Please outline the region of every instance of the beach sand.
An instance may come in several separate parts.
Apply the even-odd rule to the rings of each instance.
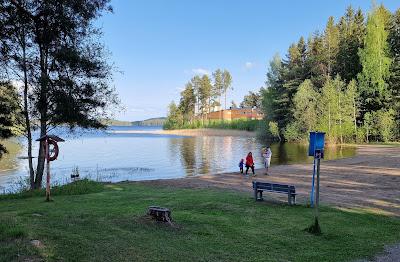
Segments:
[[[391,146],[363,145],[357,147],[357,155],[350,158],[327,161],[321,160],[321,181],[320,200],[323,205],[328,205],[356,212],[369,212],[400,217],[400,147]],[[298,194],[297,203],[305,204],[309,202],[313,164],[296,164],[287,165],[271,166],[268,177],[263,169],[256,170],[257,177],[246,177],[238,173],[209,174],[201,176],[178,179],[132,182],[133,183],[141,183],[164,187],[203,188],[221,188],[248,192],[252,198],[252,180],[294,185]],[[287,196],[279,194],[264,193],[264,198],[268,201],[287,201]]]

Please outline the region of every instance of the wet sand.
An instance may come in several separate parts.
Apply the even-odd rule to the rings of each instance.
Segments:
[[[320,198],[322,204],[333,206],[356,212],[369,212],[400,217],[400,147],[392,146],[363,145],[357,147],[357,155],[350,158],[327,161],[321,160],[321,183]],[[270,168],[270,175],[266,176],[264,169],[257,169],[255,177],[246,177],[238,173],[210,174],[202,176],[179,179],[134,182],[154,185],[164,187],[197,188],[223,188],[247,192],[252,196],[252,180],[295,185],[298,194],[297,203],[308,203],[312,176],[312,164],[295,164],[275,166]],[[266,193],[264,199],[287,201],[286,195]]]

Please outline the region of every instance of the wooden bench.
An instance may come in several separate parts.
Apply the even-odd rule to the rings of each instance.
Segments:
[[[295,187],[292,185],[277,184],[260,182],[256,181],[253,181],[253,185],[254,195],[256,201],[262,201],[263,199],[263,191],[278,193],[287,194],[288,196],[288,202],[290,205],[296,203],[296,194]]]

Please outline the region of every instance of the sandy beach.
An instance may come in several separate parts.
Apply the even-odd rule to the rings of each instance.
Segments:
[[[363,145],[357,147],[357,155],[350,158],[328,161],[321,160],[321,203],[345,209],[350,209],[355,212],[369,212],[400,217],[400,147],[392,146]],[[308,203],[312,176],[312,164],[296,164],[275,166],[270,169],[270,175],[266,176],[263,169],[256,170],[257,177],[246,177],[238,173],[210,174],[202,176],[179,179],[134,182],[160,186],[192,188],[207,188],[214,187],[249,192],[249,197],[252,197],[252,180],[264,181],[295,185],[298,194],[297,203]],[[288,201],[285,195],[266,193],[264,198],[270,201]]]
[[[360,212],[365,211],[400,217],[400,173],[400,146],[371,145],[358,145],[356,157],[327,161],[322,160],[321,167],[321,202],[342,208],[350,208],[354,211]],[[265,175],[265,170],[261,169],[256,170],[257,176],[246,177],[238,173],[211,174],[180,179],[158,180],[139,182],[163,186],[170,186],[196,188],[205,188],[212,187],[225,188],[242,191],[251,192],[252,188],[251,184],[253,180],[295,185],[298,196],[297,203],[308,203],[312,176],[312,164],[296,164],[292,165],[286,165],[272,166],[268,176]],[[119,132],[132,133],[139,132],[143,133],[176,135],[183,136],[238,136],[255,137],[255,132],[221,129],[184,129],[182,130],[128,131],[117,131]],[[266,199],[286,201],[286,196],[277,194],[267,194]]]

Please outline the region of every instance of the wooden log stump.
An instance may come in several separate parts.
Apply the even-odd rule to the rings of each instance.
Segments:
[[[148,209],[147,215],[151,216],[154,219],[158,221],[166,222],[170,224],[172,224],[171,211],[167,208],[155,206],[150,206]]]

